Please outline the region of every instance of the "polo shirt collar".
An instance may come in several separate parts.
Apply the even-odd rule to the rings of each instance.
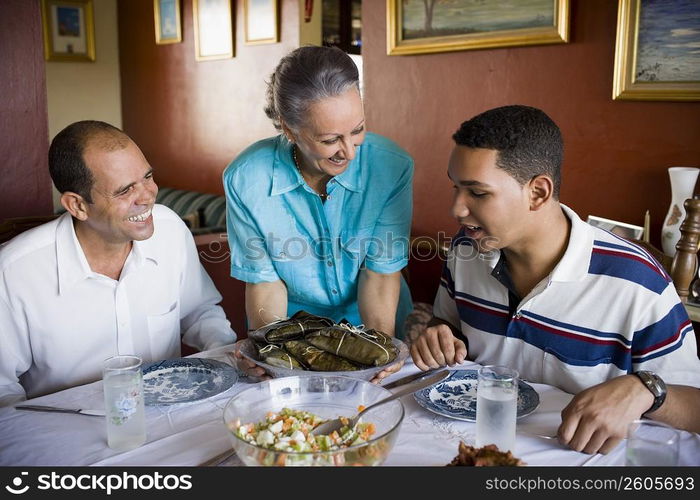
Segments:
[[[583,279],[588,273],[592,253],[594,237],[594,230],[589,224],[581,220],[577,214],[566,205],[560,204],[565,216],[571,221],[571,229],[567,248],[562,258],[551,273],[551,280],[563,282],[570,281],[577,281]]]
[[[594,233],[591,226],[580,219],[576,213],[564,204],[560,204],[562,210],[571,223],[571,230],[566,250],[563,256],[550,275],[550,281],[556,281],[563,282],[580,280],[587,275],[593,248]],[[514,293],[514,290],[502,252],[498,251],[485,256],[485,263],[491,271],[491,275]]]
[[[297,169],[293,161],[292,150],[293,145],[282,135],[278,135],[273,162],[272,183],[270,195],[273,196],[280,195],[295,189],[305,182],[302,176]],[[355,192],[363,192],[361,161],[362,148],[358,147],[356,156],[343,173],[335,177],[334,180],[346,189]]]

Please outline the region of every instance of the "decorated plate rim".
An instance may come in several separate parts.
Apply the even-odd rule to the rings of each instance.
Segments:
[[[144,384],[145,406],[165,406],[177,404],[201,401],[217,395],[229,389],[238,382],[238,373],[235,368],[221,361],[209,358],[173,358],[149,363],[142,366],[142,373],[145,382],[149,376],[159,376],[157,372],[180,368],[190,369],[194,368],[205,369],[223,376],[223,382],[216,387],[216,389],[209,391],[201,391],[189,398],[173,401],[160,401],[159,392],[152,391],[148,391],[148,386]],[[168,376],[165,372],[162,376]]]
[[[419,405],[428,410],[436,414],[450,418],[471,422],[475,422],[475,416],[466,416],[444,410],[436,406],[430,398],[430,392],[434,390],[440,391],[440,387],[450,382],[466,380],[476,380],[477,376],[477,370],[469,369],[453,371],[449,377],[437,384],[418,391],[414,394],[414,398]],[[519,389],[524,388],[533,394],[536,402],[530,407],[524,409],[518,413],[517,418],[519,419],[531,414],[539,407],[540,403],[539,393],[529,384],[523,380],[519,380]]]

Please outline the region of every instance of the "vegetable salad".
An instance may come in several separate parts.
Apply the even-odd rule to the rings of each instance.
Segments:
[[[353,429],[346,425],[339,430],[327,435],[313,435],[311,431],[325,421],[319,417],[309,412],[284,408],[279,413],[269,412],[264,421],[239,425],[234,431],[238,437],[250,443],[272,450],[286,452],[304,452],[333,451],[361,444],[367,442],[375,432],[375,426],[371,423],[358,423]],[[341,417],[342,423],[349,423],[349,419]]]

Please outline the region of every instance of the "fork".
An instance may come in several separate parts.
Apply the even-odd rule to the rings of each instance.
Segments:
[[[329,435],[345,426],[353,429],[357,424],[362,415],[370,410],[408,394],[410,394],[424,388],[435,384],[441,381],[449,375],[449,370],[442,370],[429,377],[420,379],[416,381],[406,384],[402,389],[383,399],[367,407],[361,411],[354,417],[350,419],[338,418],[324,422],[312,430],[311,434],[316,435]]]

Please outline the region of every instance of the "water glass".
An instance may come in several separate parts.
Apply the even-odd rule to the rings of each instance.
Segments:
[[[476,447],[482,447],[490,444],[494,444],[503,452],[514,450],[516,430],[516,424],[519,372],[508,367],[491,365],[485,366],[478,370],[477,402],[476,417]]]
[[[142,359],[136,356],[128,355],[119,355],[106,359],[103,364],[103,385],[105,406],[108,447],[120,451],[130,450],[143,444],[146,440],[143,381],[141,369]]]
[[[626,449],[626,466],[678,466],[679,453],[680,433],[674,428],[662,423],[649,420],[635,420],[628,425]]]

